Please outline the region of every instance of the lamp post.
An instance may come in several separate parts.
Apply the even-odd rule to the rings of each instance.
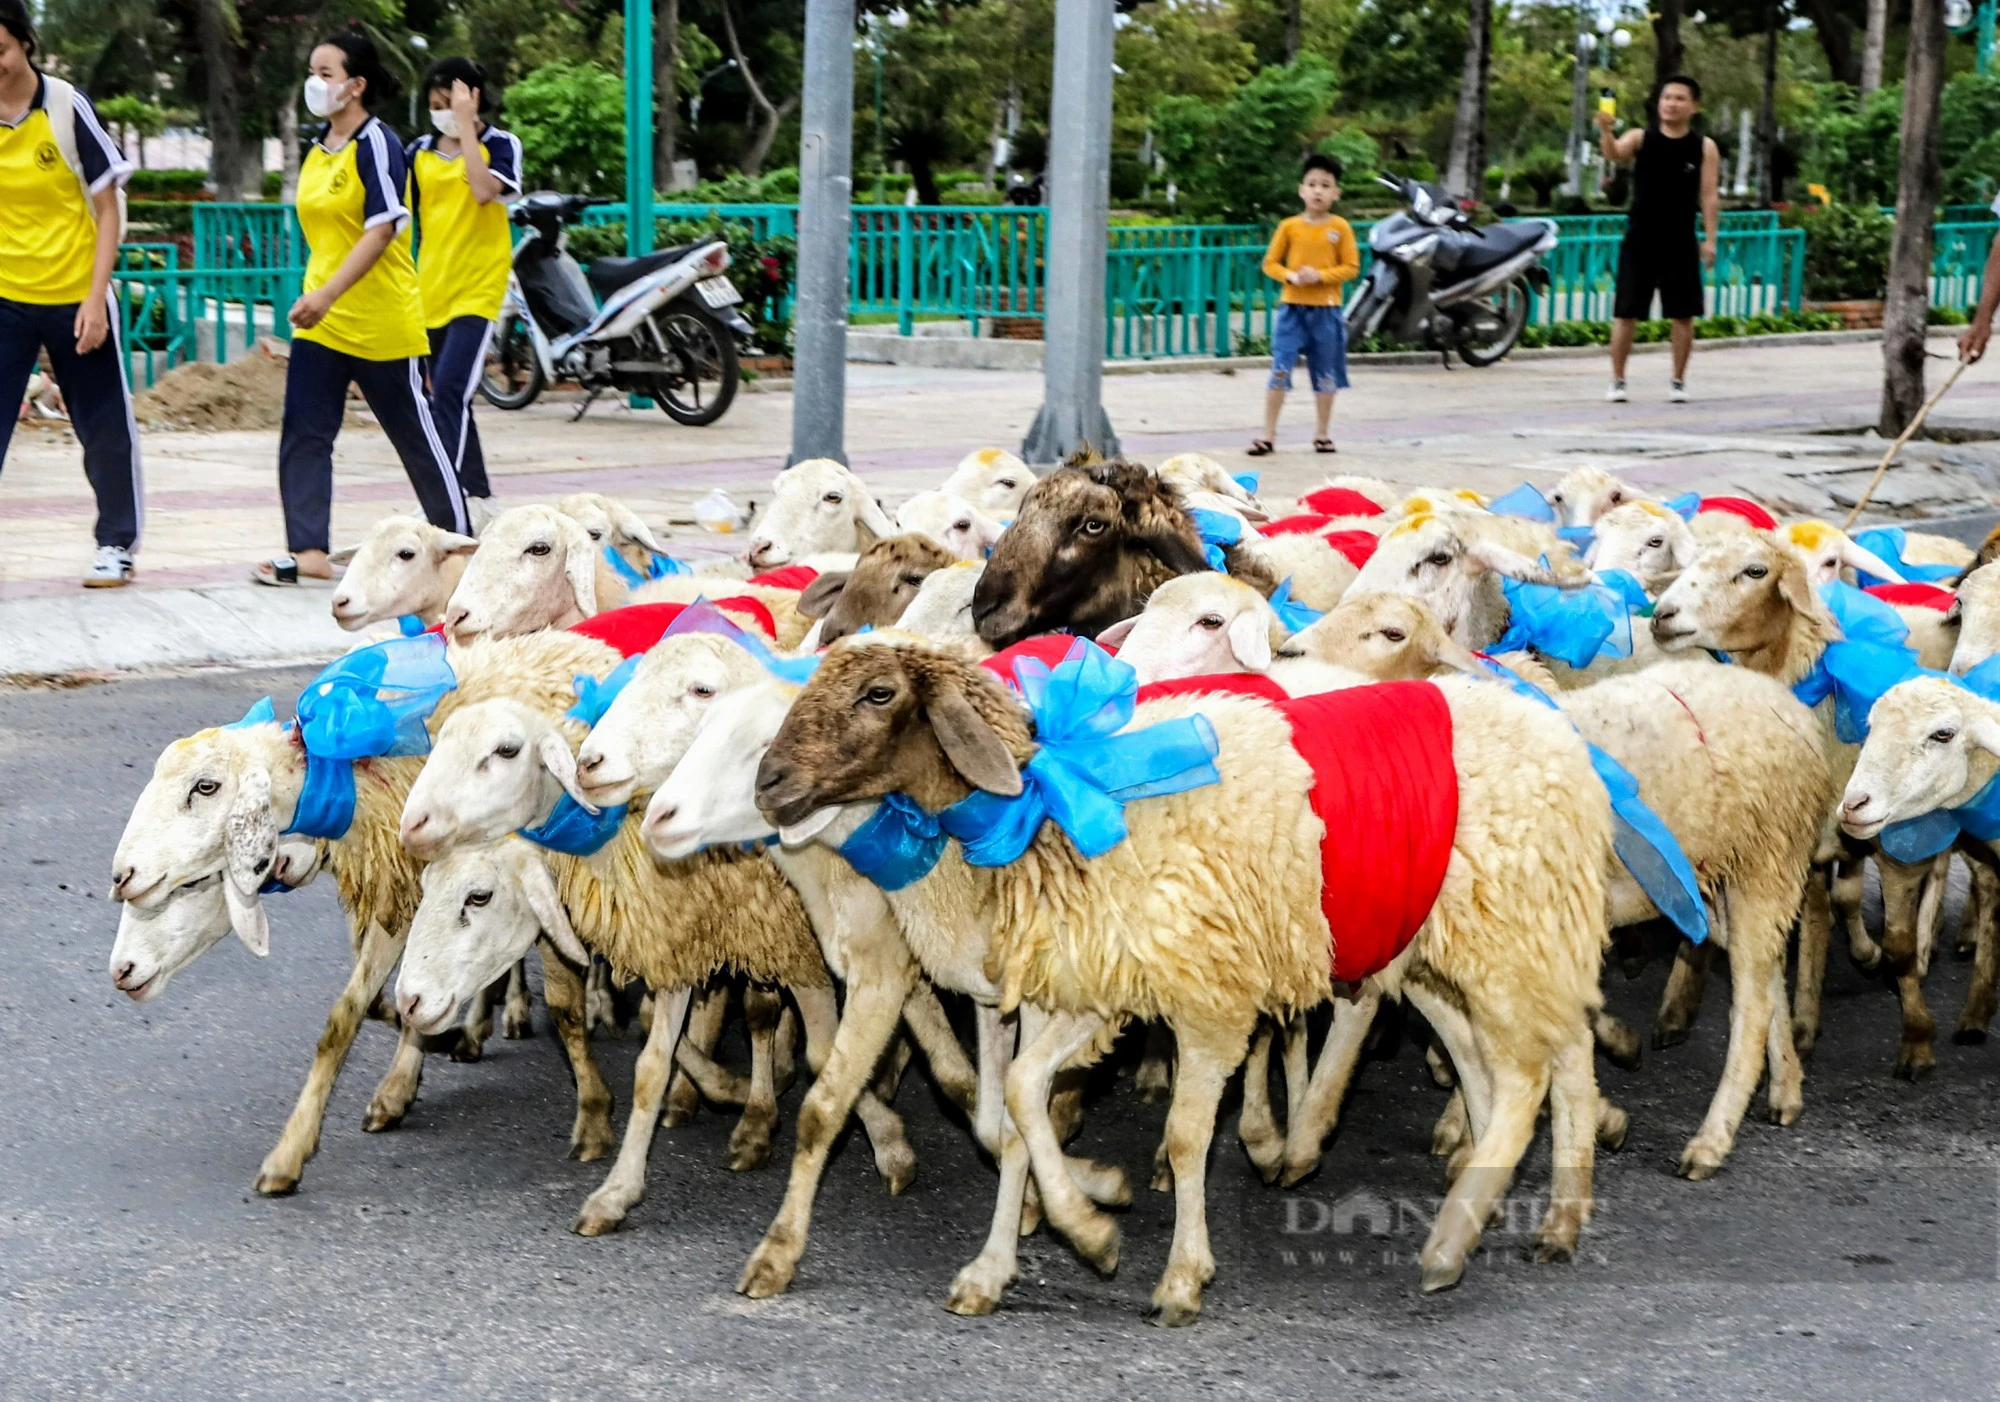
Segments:
[[[884,24],[899,32],[910,24],[910,14],[899,7],[881,15],[870,14],[863,17],[864,35],[855,43],[869,54],[872,60],[874,85],[874,118],[875,176],[872,202],[878,205],[884,203],[886,162],[885,153],[883,76],[886,41],[881,31]]]
[[[699,81],[695,93],[689,98],[689,130],[698,130],[699,114],[706,86],[715,78],[737,66],[735,59],[727,59],[707,72]]]

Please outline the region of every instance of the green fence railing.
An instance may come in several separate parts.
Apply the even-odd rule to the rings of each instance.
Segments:
[[[151,387],[165,371],[192,361],[226,362],[252,349],[259,335],[291,336],[286,314],[301,290],[303,268],[184,269],[179,266],[177,248],[170,244],[132,244],[123,246],[111,281],[130,380],[141,388]]]
[[[2000,222],[1989,217],[1975,222],[1945,223],[1935,227],[1930,299],[1931,305],[1969,312],[1975,308],[1983,289],[1985,268],[1993,240],[2000,231]]]
[[[1769,228],[1719,232],[1717,258],[1703,273],[1706,312],[1710,315],[1744,316],[1797,310],[1801,301],[1806,240],[1802,230]],[[1566,321],[1603,321],[1611,318],[1622,235],[1601,234],[1592,236],[1564,236],[1542,259],[1551,281],[1547,291],[1538,291],[1531,304],[1530,321],[1542,325]]]

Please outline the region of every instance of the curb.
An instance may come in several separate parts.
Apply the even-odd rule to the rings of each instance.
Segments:
[[[328,588],[274,589],[247,583],[239,586],[77,592],[15,599],[0,607],[0,685],[35,685],[56,681],[211,665],[235,668],[328,661],[368,638],[340,630],[328,613]]]

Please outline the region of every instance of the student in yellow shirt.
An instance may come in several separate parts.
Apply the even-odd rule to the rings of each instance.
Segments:
[[[522,147],[517,137],[485,122],[481,114],[487,107],[484,70],[467,58],[453,57],[434,62],[423,79],[434,134],[423,135],[408,148],[412,207],[417,219],[419,281],[430,348],[430,377],[433,417],[468,499],[490,497],[479,439],[471,415],[471,402],[509,282],[513,244],[504,200],[521,194]]]
[[[410,242],[403,143],[371,113],[370,106],[394,100],[395,88],[368,37],[353,30],[332,36],[312,50],[303,101],[327,125],[306,156],[299,177],[297,212],[309,251],[303,294],[288,312],[294,334],[288,370],[278,467],[290,554],[265,561],[252,573],[258,583],[295,586],[302,578],[331,578],[328,554],[334,442],[342,423],[348,384],[357,384],[405,467],[427,520],[443,529],[470,535],[465,498],[431,414],[421,368],[429,349]]]
[[[1265,275],[1284,284],[1272,338],[1273,366],[1267,384],[1263,437],[1253,440],[1247,455],[1264,457],[1273,451],[1278,419],[1291,384],[1291,371],[1302,353],[1306,359],[1315,399],[1316,421],[1315,452],[1332,453],[1337,450],[1329,435],[1335,391],[1347,388],[1345,327],[1341,285],[1359,274],[1359,250],[1351,224],[1330,210],[1340,196],[1341,163],[1331,157],[1313,153],[1304,161],[1299,196],[1305,212],[1280,222],[1262,265]]]
[[[110,283],[121,234],[120,188],[133,169],[101,124],[87,96],[35,67],[36,35],[23,0],[0,0],[0,407],[0,465],[4,463],[14,424],[39,353],[45,347],[83,452],[83,466],[97,500],[96,553],[83,579],[85,587],[119,587],[130,581],[143,509],[142,466]]]

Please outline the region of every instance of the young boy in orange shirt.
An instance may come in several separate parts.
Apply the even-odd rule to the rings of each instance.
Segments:
[[[1264,435],[1251,443],[1248,456],[1264,456],[1273,452],[1277,422],[1291,384],[1291,371],[1301,354],[1305,356],[1315,398],[1316,423],[1315,451],[1328,454],[1337,451],[1328,433],[1335,391],[1349,387],[1346,371],[1346,330],[1342,308],[1342,284],[1359,274],[1359,250],[1351,224],[1330,210],[1340,196],[1341,163],[1331,157],[1313,153],[1304,161],[1299,196],[1305,212],[1280,222],[1262,265],[1265,275],[1284,283],[1272,338],[1273,366],[1267,383]]]

